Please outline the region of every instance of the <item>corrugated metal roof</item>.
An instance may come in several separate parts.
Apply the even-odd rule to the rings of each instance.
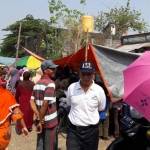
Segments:
[[[142,48],[143,47],[150,47],[150,43],[142,43],[138,44],[134,44],[128,45],[123,45],[117,48],[116,49],[116,50],[121,51],[128,52],[133,50]]]

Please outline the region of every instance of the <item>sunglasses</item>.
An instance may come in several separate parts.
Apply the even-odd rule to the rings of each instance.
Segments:
[[[49,69],[53,71],[57,69],[56,68],[52,68],[48,67],[47,69]]]

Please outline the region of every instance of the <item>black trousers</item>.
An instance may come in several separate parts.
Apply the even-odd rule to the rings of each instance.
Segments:
[[[67,150],[98,150],[99,134],[99,128],[98,124],[96,125],[91,125],[86,127],[82,126],[75,126],[69,121],[68,121],[67,138],[66,144],[67,146]]]

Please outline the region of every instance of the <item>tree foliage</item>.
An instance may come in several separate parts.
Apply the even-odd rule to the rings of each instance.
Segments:
[[[15,56],[16,51],[16,47],[20,23],[20,21],[22,25],[21,32],[20,44],[33,51],[33,52],[40,53],[40,49],[41,43],[44,41],[46,44],[48,40],[47,38],[47,34],[51,31],[49,29],[49,25],[48,21],[47,21],[43,19],[36,19],[31,15],[27,15],[25,18],[10,25],[5,29],[3,30],[5,31],[9,31],[9,34],[6,35],[6,38],[4,38],[1,46],[2,50],[1,53],[2,55],[11,56]],[[20,58],[24,53],[25,52],[20,50],[19,53]],[[47,47],[47,44],[46,45]],[[46,50],[46,47],[45,48]]]
[[[68,52],[72,52],[82,46],[82,42],[86,39],[81,27],[80,20],[81,16],[85,14],[77,9],[72,9],[67,7],[63,2],[63,0],[49,0],[49,7],[50,17],[49,21],[42,19],[36,19],[31,15],[27,15],[24,19],[20,20],[9,26],[4,30],[9,32],[3,40],[1,47],[1,54],[8,56],[15,56],[16,50],[15,46],[17,42],[18,33],[20,22],[22,23],[21,38],[20,44],[38,54],[40,54],[46,58],[50,57],[51,58],[56,58],[61,56],[64,50],[68,50]],[[141,12],[130,8],[130,0],[128,0],[126,7],[122,6],[118,8],[113,8],[106,12],[100,11],[99,14],[95,18],[95,29],[100,32],[104,33],[104,28],[110,23],[115,24],[116,28],[116,38],[119,38],[122,34],[131,29],[141,32],[145,30],[147,26],[145,22],[141,17]],[[79,0],[81,5],[86,4],[86,0]],[[19,51],[20,58],[24,53],[23,51]]]
[[[70,49],[74,49],[78,47],[79,44],[76,44],[76,42],[79,43],[78,40],[81,36],[79,36],[79,29],[81,29],[79,26],[79,21],[81,16],[83,15],[79,10],[75,9],[70,9],[60,0],[50,0],[49,3],[50,19],[51,20],[47,21],[43,19],[35,19],[32,15],[28,14],[25,18],[10,25],[5,29],[3,30],[8,31],[9,31],[9,33],[3,40],[2,45],[2,49],[1,54],[7,56],[15,56],[16,51],[16,47],[20,22],[22,23],[22,25],[20,43],[23,47],[24,46],[29,49],[38,54],[40,54],[46,58],[50,57],[52,58],[56,58],[61,56],[67,44],[65,43],[73,43],[68,45],[70,45]],[[19,51],[19,57],[23,56],[24,52],[23,51]],[[85,0],[80,0],[80,4],[85,4]],[[77,31],[78,33],[75,32]]]
[[[49,0],[49,4],[50,20],[51,24],[55,25],[59,25],[63,26],[66,19],[67,17],[67,19],[70,18],[77,20],[81,19],[80,18],[83,14],[83,13],[76,9],[71,9],[66,6],[62,1],[63,0]],[[85,1],[86,0],[81,0],[81,3],[84,3]]]
[[[60,28],[64,31],[62,32],[60,32],[59,36],[63,38],[59,40],[58,43],[61,41],[61,44],[54,43],[53,46],[54,48],[59,45],[61,50],[63,51],[64,50],[73,51],[79,48],[79,45],[81,45],[81,41],[84,36],[82,31],[81,30],[80,19],[83,14],[84,16],[84,13],[83,13],[77,9],[71,9],[66,6],[63,2],[62,0],[50,0],[49,2],[50,20],[51,25],[55,28]],[[80,0],[81,5],[82,4],[85,4],[86,1],[84,0]]]
[[[130,30],[137,31],[141,32],[146,30],[147,25],[145,21],[141,17],[141,12],[137,10],[131,9],[130,4],[130,0],[128,0],[127,3],[126,7],[122,6],[118,8],[113,8],[106,12],[100,11],[98,15],[98,16],[94,17],[96,18],[95,25],[96,30],[103,32],[105,27],[110,23],[111,23],[115,24],[116,28],[116,37],[120,37],[123,34]]]

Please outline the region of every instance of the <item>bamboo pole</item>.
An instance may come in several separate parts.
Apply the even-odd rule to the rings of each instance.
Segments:
[[[87,28],[86,37],[86,41],[85,54],[85,61],[87,61],[88,57],[88,39],[89,41],[88,36],[88,30]]]

